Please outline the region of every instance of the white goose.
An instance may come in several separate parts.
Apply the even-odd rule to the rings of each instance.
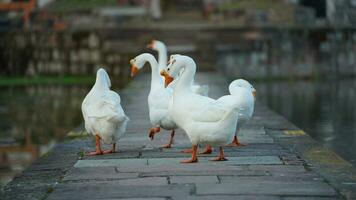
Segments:
[[[166,45],[162,42],[158,40],[152,40],[147,46],[147,48],[154,50],[158,52],[158,59],[159,71],[161,71],[166,68],[167,62],[167,49]],[[191,86],[191,90],[195,93],[206,96],[208,96],[209,90],[209,86],[207,85],[199,85],[193,82]],[[174,80],[170,85],[173,89],[176,84],[177,80]]]
[[[250,120],[253,114],[254,110],[254,104],[256,96],[256,91],[254,87],[247,81],[243,79],[237,79],[230,83],[229,88],[230,95],[226,95],[219,98],[217,101],[232,108],[236,108],[238,112],[238,121],[236,126],[236,130],[234,138],[232,142],[229,146],[247,146],[239,142],[237,135],[240,129],[244,124]],[[203,153],[208,154],[212,152],[212,146],[207,145]]]
[[[120,104],[120,96],[115,92],[110,90],[111,84],[110,79],[107,73],[104,69],[100,68],[97,72],[96,77],[96,81],[94,85],[90,91],[86,96],[83,101],[82,106],[82,111],[85,122],[85,128],[87,132],[93,134],[96,138],[96,151],[86,154],[89,155],[97,155],[109,153],[115,153],[115,148],[116,142],[123,136],[126,130],[127,123],[129,119],[125,114]],[[112,144],[112,149],[104,151],[102,151],[101,146],[101,140],[105,143]]]
[[[178,75],[181,72],[176,86],[175,87],[172,100],[169,105],[169,112],[176,124],[186,132],[192,144],[192,157],[188,160],[180,161],[183,163],[197,162],[197,149],[199,143],[215,146],[219,146],[220,150],[219,156],[213,160],[218,161],[226,160],[222,146],[232,141],[235,134],[236,125],[238,118],[237,109],[213,99],[193,93],[190,88],[191,83],[193,82],[196,70],[196,65],[193,59],[187,56],[177,55],[172,55],[166,70],[161,70],[161,75],[165,77],[165,86],[169,85]]]
[[[158,64],[154,56],[148,53],[144,53],[139,55],[130,61],[131,67],[131,77],[135,76],[138,72],[144,65],[147,62],[149,62],[151,69],[151,87],[148,98],[149,112],[150,122],[154,127],[149,130],[149,136],[152,140],[156,133],[160,132],[160,127],[166,130],[171,130],[171,135],[168,144],[161,147],[166,148],[170,148],[173,142],[176,127],[178,126],[174,122],[168,112],[168,107],[169,101],[172,96],[172,88],[164,88],[163,78],[160,76],[159,71]]]
[[[253,114],[254,110],[254,105],[257,93],[254,87],[247,81],[243,79],[237,79],[232,82],[229,86],[229,91],[231,95],[227,95],[222,97],[217,100],[219,101],[228,104],[229,104],[238,108],[238,115],[239,119],[237,124],[236,131],[234,138],[230,146],[245,146],[245,144],[240,143],[237,137],[237,135],[241,127],[248,122],[251,118]]]

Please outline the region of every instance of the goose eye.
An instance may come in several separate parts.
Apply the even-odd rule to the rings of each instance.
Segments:
[[[167,71],[170,71],[170,68],[167,68]]]

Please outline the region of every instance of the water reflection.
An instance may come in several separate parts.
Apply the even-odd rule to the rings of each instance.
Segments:
[[[55,142],[63,139],[68,131],[79,125],[82,121],[82,117],[80,109],[81,103],[89,88],[88,86],[37,86],[15,87],[2,87],[0,90],[0,180],[0,186],[9,181],[15,175],[20,172],[34,160],[48,151],[53,146]]]
[[[356,145],[356,80],[342,80],[338,81],[325,81],[315,82],[311,81],[271,82],[260,82],[255,84],[259,94],[259,99],[268,105],[274,110],[280,113],[298,126],[303,129],[314,138],[319,141],[324,145],[332,149],[345,159],[356,165],[356,151],[353,150]]]

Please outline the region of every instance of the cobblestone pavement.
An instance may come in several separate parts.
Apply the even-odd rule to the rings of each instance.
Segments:
[[[9,184],[5,191],[5,197],[12,199],[48,199],[52,200],[63,199],[144,199],[150,200],[173,199],[251,199],[320,200],[353,198],[353,180],[346,180],[329,181],[321,166],[322,162],[309,157],[301,151],[301,156],[297,153],[299,146],[318,146],[309,136],[282,117],[258,103],[256,107],[254,117],[241,131],[239,139],[248,146],[239,148],[231,147],[225,147],[226,155],[229,160],[224,162],[212,162],[207,159],[217,155],[216,148],[212,155],[199,156],[199,163],[191,164],[180,164],[179,161],[190,156],[179,152],[185,148],[190,147],[190,143],[187,137],[181,130],[177,131],[173,148],[169,149],[158,148],[167,142],[169,137],[169,131],[163,131],[155,136],[155,140],[151,141],[148,136],[148,129],[150,125],[148,117],[147,98],[150,83],[148,75],[142,74],[136,78],[124,89],[120,91],[124,108],[131,120],[125,137],[117,143],[119,151],[115,154],[92,157],[80,157],[80,152],[94,150],[94,143],[92,137],[72,140],[57,146],[47,158],[43,158],[28,169],[19,177]],[[227,93],[228,82],[218,72],[206,72],[197,74],[197,82],[210,85],[210,97],[216,98]],[[354,176],[353,169],[348,163],[337,157],[335,161],[347,177]],[[349,183],[348,188],[338,187],[343,181]],[[296,141],[302,141],[297,144],[291,144]],[[330,176],[333,172],[326,173]]]

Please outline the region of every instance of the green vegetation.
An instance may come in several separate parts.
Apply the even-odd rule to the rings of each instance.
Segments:
[[[241,0],[239,1],[233,1],[226,3],[221,4],[221,9],[259,9],[263,10],[272,9],[284,8],[290,6],[281,0],[267,0],[269,1],[263,0]]]
[[[14,76],[10,76],[8,77],[4,76],[0,76],[0,86],[13,86],[34,85],[47,85],[51,84],[68,85],[76,84],[77,85],[84,85],[93,84],[95,81],[95,76],[40,76],[32,77]]]
[[[119,5],[117,0],[69,0],[71,1],[65,0],[57,0],[52,3],[48,6],[48,10],[51,11],[60,12],[64,12],[83,11],[89,11],[96,8],[101,7],[110,7]]]

